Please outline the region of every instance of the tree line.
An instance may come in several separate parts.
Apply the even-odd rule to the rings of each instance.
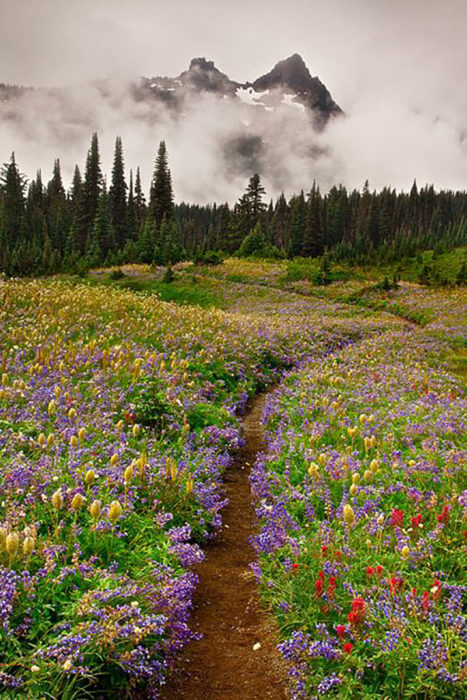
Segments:
[[[139,167],[126,181],[122,140],[116,138],[110,186],[106,186],[101,166],[97,133],[93,134],[83,173],[76,165],[71,185],[67,191],[63,184],[59,159],[55,160],[51,180],[45,185],[40,171],[29,183],[18,167],[14,153],[0,171],[0,270],[9,275],[47,274],[59,271],[81,271],[93,266],[137,262],[166,265],[185,259],[214,263],[223,254],[271,257],[320,257],[326,252],[333,258],[353,262],[390,262],[428,248],[464,246],[467,236],[467,194],[463,191],[436,191],[431,184],[419,189],[415,182],[408,194],[387,187],[378,192],[370,190],[367,182],[362,189],[349,191],[342,185],[333,187],[324,195],[314,182],[309,192],[301,192],[288,199],[282,193],[275,201],[265,202],[265,190],[257,173],[253,174],[244,193],[234,205],[224,204],[200,205],[183,203],[175,204],[165,141],[160,142],[147,198],[143,191]]]

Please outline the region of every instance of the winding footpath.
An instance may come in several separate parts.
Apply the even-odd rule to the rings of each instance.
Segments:
[[[191,621],[192,629],[203,636],[190,644],[184,652],[161,695],[162,700],[265,700],[269,698],[284,700],[288,697],[285,680],[286,672],[276,648],[277,632],[273,618],[261,607],[256,581],[248,565],[254,558],[254,552],[248,541],[255,529],[255,517],[248,480],[249,470],[257,455],[264,447],[260,418],[266,395],[261,395],[254,399],[243,421],[245,445],[238,453],[235,462],[225,477],[225,490],[229,503],[223,512],[223,530],[205,550],[206,558],[196,569],[200,579],[195,598]]]

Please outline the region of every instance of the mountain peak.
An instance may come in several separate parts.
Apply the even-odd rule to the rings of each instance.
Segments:
[[[317,77],[313,77],[301,56],[296,53],[277,63],[270,72],[257,79],[252,85],[254,90],[260,92],[268,90],[280,90],[284,93],[294,93],[299,101],[322,117],[324,123],[331,114],[335,115],[343,112],[333,100],[328,90]]]
[[[219,70],[215,66],[214,61],[209,61],[204,57],[200,57],[196,58],[192,58],[190,62],[189,71],[198,69],[206,71],[215,71]]]
[[[291,56],[277,63],[270,72],[257,79],[254,84],[255,89],[272,89],[276,87],[287,87],[297,93],[304,92],[310,89],[314,79],[312,77],[305,63],[299,54],[296,53]]]
[[[189,69],[178,76],[181,83],[193,89],[198,90],[223,94],[234,94],[238,84],[230,80],[228,76],[220,71],[215,65],[214,61],[210,61],[203,57],[197,57],[190,61]]]

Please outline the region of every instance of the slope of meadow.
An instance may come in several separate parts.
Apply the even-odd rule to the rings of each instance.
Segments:
[[[449,663],[425,662],[429,680],[442,670],[444,683],[459,684],[458,647],[462,497],[462,388],[439,364],[447,349],[441,340],[389,313],[280,289],[281,267],[258,262],[236,272],[228,265],[209,270],[179,271],[175,296],[181,303],[201,301],[207,308],[163,302],[153,292],[161,282],[146,269],[128,270],[123,282],[93,278],[92,284],[62,280],[0,282],[1,387],[0,392],[0,607],[2,614],[0,633],[2,697],[91,697],[100,695],[156,697],[170,663],[193,636],[188,623],[196,576],[190,568],[204,557],[201,546],[219,529],[224,498],[221,479],[242,439],[238,419],[249,397],[292,371],[268,402],[265,417],[269,449],[252,476],[262,529],[256,541],[265,598],[277,612],[297,695],[339,686],[352,694],[368,684],[390,694],[396,681],[378,686],[375,678],[391,649],[375,646],[373,628],[387,634],[387,620],[412,614],[420,628],[401,631],[395,646],[411,638],[405,688],[416,688],[415,658],[439,643],[448,649]],[[329,672],[324,658],[315,663],[315,634],[322,634],[339,663]],[[356,600],[361,600],[357,618],[335,631]],[[426,627],[439,619],[449,632],[429,637]],[[384,621],[377,614],[383,597],[389,607]]]

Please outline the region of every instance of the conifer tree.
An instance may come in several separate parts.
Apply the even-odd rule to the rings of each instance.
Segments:
[[[87,157],[84,179],[82,187],[82,194],[80,200],[80,209],[74,233],[74,246],[77,252],[81,255],[85,252],[87,238],[90,234],[94,220],[96,216],[99,204],[99,197],[102,190],[103,180],[100,164],[100,159],[97,133],[93,133],[91,144]]]
[[[318,257],[322,255],[324,251],[324,235],[322,219],[321,202],[320,192],[314,182],[309,197],[307,220],[304,235],[302,253],[303,257]]]
[[[135,186],[135,208],[136,230],[139,234],[140,229],[145,218],[146,208],[146,202],[141,183],[140,169],[138,166],[136,171]]]
[[[24,195],[26,186],[26,180],[25,176],[21,174],[16,163],[15,155],[13,152],[9,163],[4,165],[3,169],[0,175],[0,181],[2,190],[3,208],[3,225],[7,244],[13,249],[20,236],[22,218],[24,213],[25,203]]]
[[[291,212],[288,229],[288,249],[287,253],[290,258],[296,257],[302,253],[304,236],[307,217],[307,209],[303,189],[299,196],[293,197],[291,201]]]
[[[174,209],[171,175],[168,165],[168,159],[165,141],[160,141],[158,152],[156,159],[155,168],[150,190],[149,210],[154,222],[157,232],[161,225],[164,220],[168,221],[172,218]]]
[[[116,139],[111,184],[109,191],[109,201],[110,219],[114,232],[116,245],[118,249],[122,249],[125,242],[126,230],[127,220],[126,222],[127,207],[126,194],[127,186],[125,181],[124,170],[123,150],[121,138],[117,137]]]

